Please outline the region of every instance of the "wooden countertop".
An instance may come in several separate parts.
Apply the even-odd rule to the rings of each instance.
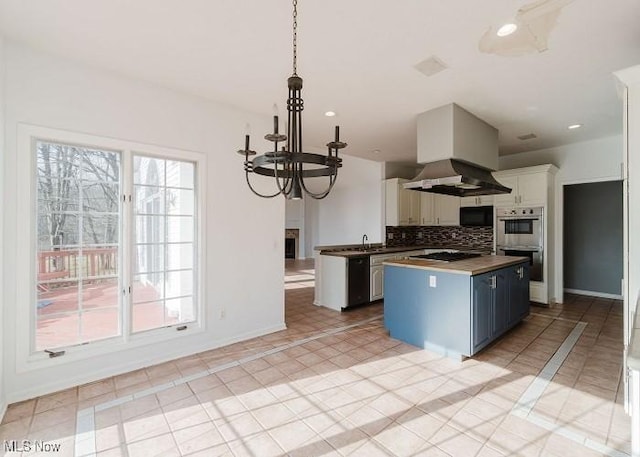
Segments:
[[[471,275],[476,275],[513,265],[530,260],[526,257],[499,256],[489,255],[449,262],[421,259],[411,259],[387,261],[383,265],[439,271],[457,274]]]

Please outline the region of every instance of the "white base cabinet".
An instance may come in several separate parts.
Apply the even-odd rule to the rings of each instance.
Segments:
[[[383,298],[384,270],[384,265],[377,265],[371,266],[370,279],[370,301],[374,301],[379,300]]]
[[[548,295],[548,286],[546,282],[531,281],[529,291],[530,289],[530,300],[539,303],[548,304],[549,300]]]

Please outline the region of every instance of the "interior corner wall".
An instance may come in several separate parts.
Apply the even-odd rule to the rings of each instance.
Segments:
[[[343,155],[343,166],[339,172],[338,179],[332,191],[324,200],[314,200],[307,197],[305,205],[305,223],[307,239],[307,257],[311,256],[314,246],[323,245],[346,244],[356,244],[361,242],[365,233],[370,243],[380,243],[384,241],[384,235],[381,224],[382,216],[382,195],[383,163],[372,161],[351,156]]]
[[[555,178],[554,219],[554,249],[556,265],[563,265],[563,185],[570,184],[618,180],[622,178],[621,167],[623,160],[623,141],[622,134],[608,137],[551,148],[504,156],[499,158],[499,169],[504,170],[552,163],[560,169]],[[556,268],[550,289],[550,298],[557,302],[562,302],[564,285],[562,268]]]
[[[4,176],[4,144],[5,132],[4,113],[5,109],[4,96],[4,71],[5,67],[4,52],[4,43],[2,35],[0,35],[0,259],[3,259],[3,249],[4,245],[3,232],[4,223],[3,198],[4,194],[3,190]],[[4,377],[4,351],[7,346],[4,340],[4,335],[3,326],[5,321],[4,314],[4,298],[2,292],[4,288],[3,280],[4,276],[3,271],[3,262],[0,261],[0,423],[1,423],[7,406],[6,401]]]
[[[4,245],[4,289],[1,298],[6,304],[4,318],[4,389],[9,402],[17,401],[139,368],[284,328],[284,228],[285,212],[283,199],[262,199],[251,193],[246,184],[241,158],[235,152],[243,142],[245,125],[249,121],[259,132],[270,128],[270,117],[245,112],[235,108],[177,92],[34,50],[24,45],[5,40],[3,63],[5,70],[5,148],[2,163],[5,173],[3,185]],[[178,345],[174,342],[132,347],[79,361],[65,361],[63,356],[53,367],[18,371],[17,358],[16,311],[18,307],[30,307],[28,291],[17,290],[13,269],[20,254],[14,246],[30,242],[24,238],[30,231],[20,227],[16,219],[18,200],[15,196],[17,167],[29,156],[22,157],[17,146],[17,133],[20,123],[203,153],[206,157],[205,177],[207,185],[205,220],[204,283],[205,331],[183,337]],[[268,149],[267,141],[257,140],[256,149]]]
[[[413,166],[402,163],[394,162],[384,162],[384,179],[396,178],[413,179],[422,169],[422,167],[418,165],[413,165]]]

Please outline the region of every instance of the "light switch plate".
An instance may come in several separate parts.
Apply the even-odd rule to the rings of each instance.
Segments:
[[[436,276],[430,275],[429,278],[429,286],[433,288],[437,287],[436,286]]]

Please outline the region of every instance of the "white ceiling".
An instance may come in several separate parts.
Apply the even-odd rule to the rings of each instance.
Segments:
[[[342,139],[350,144],[345,153],[376,160],[415,161],[415,115],[453,101],[499,129],[501,154],[515,153],[618,134],[622,131],[622,111],[611,72],[640,63],[640,0],[575,0],[564,7],[548,40],[548,51],[511,58],[480,53],[479,41],[488,29],[504,22],[528,1],[516,0],[299,0],[298,74],[304,78],[304,130],[306,146],[322,146],[333,137],[333,124],[340,123]],[[0,31],[8,37],[48,51],[122,74],[271,116],[274,102],[285,111],[286,79],[291,73],[291,3],[286,0],[0,0]],[[413,66],[432,55],[438,56],[449,68],[429,78],[418,72]],[[522,142],[515,137],[534,132],[539,138]],[[583,122],[584,128],[569,132],[567,125]],[[322,114],[331,109],[339,116],[329,119]]]

